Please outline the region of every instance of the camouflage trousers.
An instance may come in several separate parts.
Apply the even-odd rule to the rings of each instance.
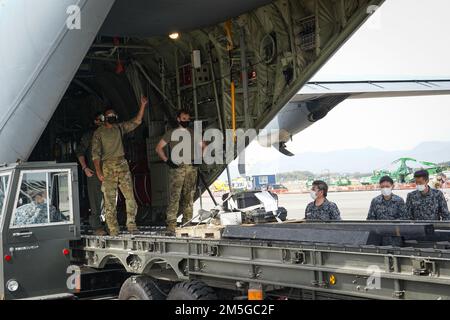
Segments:
[[[169,231],[174,231],[178,215],[183,213],[183,224],[192,219],[193,215],[193,202],[196,189],[198,169],[191,165],[182,165],[176,169],[169,169],[169,195],[170,195],[168,207],[166,215],[166,223]]]
[[[103,164],[103,169],[104,181],[102,184],[102,191],[104,196],[105,218],[110,233],[116,233],[120,230],[117,218],[117,207],[118,189],[120,189],[126,200],[127,220],[127,227],[132,228],[136,227],[135,220],[137,212],[137,204],[134,196],[132,178],[128,164],[125,160],[120,160],[116,161],[108,161]]]

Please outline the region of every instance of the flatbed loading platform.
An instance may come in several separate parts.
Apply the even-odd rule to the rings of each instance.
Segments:
[[[265,223],[242,226],[228,226],[214,239],[194,238],[188,232],[186,237],[164,237],[164,229],[159,227],[142,228],[139,234],[122,234],[117,237],[100,237],[91,235],[81,228],[79,211],[77,169],[76,164],[36,163],[22,163],[0,167],[0,230],[2,259],[0,263],[0,299],[46,299],[73,296],[93,298],[112,294],[120,288],[119,299],[161,300],[168,299],[283,299],[450,299],[450,224],[446,222],[399,222]],[[39,204],[29,195],[37,189],[46,201]],[[39,214],[39,221],[29,220],[33,212]]]
[[[278,241],[239,239],[208,239],[167,237],[150,234],[126,235],[115,237],[82,236],[82,240],[77,243],[74,253],[81,263],[93,268],[101,269],[110,264],[120,264],[130,273],[147,275],[153,278],[174,281],[186,281],[199,280],[218,290],[241,291],[244,296],[247,288],[257,286],[263,290],[266,296],[310,298],[332,298],[399,299],[450,299],[450,245],[449,241],[431,242],[424,238],[419,241],[408,241],[407,247],[314,243],[303,241]],[[410,224],[411,228],[429,230],[435,229],[433,224]],[[326,224],[336,229],[338,224]],[[371,224],[361,223],[366,229]],[[339,234],[339,229],[329,233]],[[432,231],[427,237],[434,236]]]

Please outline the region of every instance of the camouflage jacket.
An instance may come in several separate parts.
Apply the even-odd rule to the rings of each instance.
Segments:
[[[320,206],[316,206],[314,202],[309,203],[305,211],[305,219],[308,220],[326,221],[335,220],[341,220],[340,212],[336,204],[325,199],[325,202]]]
[[[98,160],[105,161],[124,157],[125,153],[123,144],[123,140],[122,136],[134,130],[140,125],[132,120],[131,121],[123,122],[118,124],[114,124],[112,128],[107,128],[104,126],[99,127],[94,133],[92,139],[92,147],[91,151],[92,155],[92,160]]]
[[[15,214],[13,226],[23,226],[41,224],[45,224],[49,223],[48,218],[48,208],[46,203],[40,204],[36,204],[33,202],[17,208]],[[63,216],[58,212],[55,207],[51,205],[50,208],[50,222],[60,222],[65,220]]]
[[[390,200],[386,200],[382,194],[372,200],[368,214],[367,220],[397,220],[408,219],[406,215],[406,208],[404,200],[400,197],[396,195],[392,195],[392,197]]]
[[[428,193],[424,195],[420,192],[416,190],[408,194],[406,203],[407,213],[407,218],[410,220],[430,220],[434,221],[445,220],[450,220],[448,208],[447,203],[442,192],[438,190],[430,188]]]

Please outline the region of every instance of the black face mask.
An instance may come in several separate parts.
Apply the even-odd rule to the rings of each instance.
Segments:
[[[116,116],[108,116],[110,117],[106,117],[105,120],[107,122],[110,124],[116,124],[118,121],[118,117]]]
[[[188,128],[190,124],[190,121],[179,121],[178,123],[184,128]]]

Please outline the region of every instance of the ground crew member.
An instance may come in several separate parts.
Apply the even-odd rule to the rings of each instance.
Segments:
[[[418,170],[414,175],[417,190],[408,194],[406,204],[408,220],[419,220],[423,221],[428,220],[435,221],[446,220],[450,220],[447,204],[443,194],[440,190],[433,189],[428,185],[429,181],[429,173],[425,170]]]
[[[383,176],[380,180],[381,195],[377,196],[372,200],[368,214],[367,220],[398,220],[407,219],[406,214],[406,208],[404,200],[400,197],[394,194],[393,193],[394,181],[388,176]]]
[[[47,198],[46,191],[42,190],[39,190],[30,192],[30,197],[33,201],[29,203],[17,208],[13,225],[16,226],[23,226],[41,224],[46,224],[56,222],[61,222],[66,220],[64,216],[57,210],[55,206],[51,204],[49,206],[47,203],[48,199]],[[47,212],[50,207],[50,216]],[[51,220],[49,222],[49,215]]]
[[[445,187],[446,179],[446,178],[445,174],[441,173],[438,173],[434,179],[433,179],[431,183],[431,187],[437,189],[441,189]]]
[[[139,111],[136,117],[130,121],[118,123],[118,114],[112,109],[105,111],[105,124],[96,130],[93,136],[92,145],[92,154],[97,176],[102,183],[102,189],[104,197],[105,217],[110,235],[115,236],[119,234],[119,228],[116,210],[118,189],[119,187],[126,200],[127,220],[127,228],[129,232],[133,232],[137,231],[135,220],[137,212],[137,204],[134,196],[132,178],[128,163],[126,162],[123,141],[123,135],[134,130],[141,124],[148,101],[147,97],[142,97]]]
[[[449,200],[450,197],[446,189],[447,187],[447,177],[444,173],[440,173],[438,179],[437,177],[439,184],[440,182],[440,187],[437,189],[439,189],[443,192],[445,200],[446,200],[448,204]]]
[[[444,195],[444,197],[448,204],[449,197],[448,193],[445,190],[447,182],[447,176],[443,173],[439,173],[434,180],[432,184],[433,189],[434,188],[442,191]]]
[[[103,194],[101,190],[101,183],[94,171],[95,169],[92,158],[92,138],[95,130],[103,124],[103,113],[100,112],[95,115],[94,121],[95,129],[87,131],[82,137],[79,146],[77,147],[76,154],[82,168],[82,172],[87,178],[87,188],[91,212],[89,218],[89,223],[94,232],[95,235],[102,236],[107,234],[103,227],[101,221],[101,207],[103,198]]]
[[[199,150],[204,151],[204,143],[201,141],[196,149],[194,138],[194,131],[189,126],[191,120],[189,111],[184,110],[177,112],[177,118],[178,128],[167,131],[156,147],[156,151],[159,157],[170,167],[169,172],[169,202],[166,214],[167,233],[174,233],[177,225],[177,218],[180,212],[183,216],[182,223],[184,224],[191,220],[193,216],[193,201],[195,193],[198,173],[198,169],[194,164],[195,152]],[[188,134],[189,140],[183,139],[176,140],[175,136],[184,134]],[[172,155],[174,149],[181,144],[182,152]],[[169,148],[169,153],[167,156],[164,149],[168,144]],[[190,152],[190,156],[183,153]],[[179,160],[183,157],[183,161]]]
[[[329,221],[334,220],[341,220],[340,212],[336,204],[327,200],[328,185],[323,181],[318,180],[313,182],[312,186],[311,195],[314,201],[309,203],[305,211],[305,219],[308,220]]]

